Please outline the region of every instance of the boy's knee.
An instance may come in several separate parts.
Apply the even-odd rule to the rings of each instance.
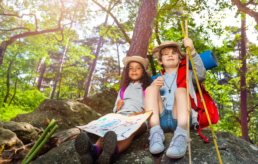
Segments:
[[[184,88],[177,88],[175,91],[175,95],[176,97],[179,96],[186,96],[187,90]]]
[[[159,92],[159,88],[156,86],[150,86],[146,88],[145,92],[148,93]]]

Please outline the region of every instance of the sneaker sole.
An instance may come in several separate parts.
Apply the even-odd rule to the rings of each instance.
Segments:
[[[88,137],[86,133],[81,133],[79,134],[78,134],[75,140],[74,144],[76,152],[80,155],[80,158],[81,164],[93,164],[93,160],[90,154],[89,150],[89,146],[90,146],[88,141]]]
[[[111,131],[107,132],[104,136],[102,140],[103,150],[103,151],[98,160],[97,163],[102,164],[109,164],[111,162],[112,158],[112,156],[115,152],[117,144],[117,136],[115,132]]]
[[[186,150],[183,155],[179,156],[173,156],[166,153],[166,156],[170,158],[175,159],[181,158],[185,156]]]
[[[151,154],[159,154],[163,152],[165,150],[163,150],[159,152],[151,152]]]

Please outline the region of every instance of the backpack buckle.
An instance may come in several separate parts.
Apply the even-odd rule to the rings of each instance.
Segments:
[[[211,136],[216,139],[217,139],[216,135]]]

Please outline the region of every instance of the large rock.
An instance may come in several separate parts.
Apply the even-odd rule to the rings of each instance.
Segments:
[[[17,137],[15,133],[7,129],[1,128],[0,126],[0,154],[2,154],[3,150],[9,149],[15,146],[17,146],[18,147],[23,145],[23,144]]]
[[[0,122],[0,128],[4,127],[3,126],[3,122],[1,120]]]
[[[101,115],[105,115],[109,113],[113,113],[113,110],[115,102],[117,97],[117,93],[115,89],[113,88],[112,88],[108,90],[104,90],[103,92],[95,94],[95,95],[88,97],[78,101],[85,104],[89,106],[97,112],[101,114]]]
[[[3,122],[3,128],[8,129],[15,133],[20,140],[25,144],[29,143],[38,139],[38,133],[33,126],[28,123],[24,122],[20,122],[8,121],[7,122]]]
[[[20,122],[25,122],[29,123],[34,126],[39,128],[41,127],[45,129],[46,127],[46,121],[47,117],[50,120],[55,119],[58,126],[57,132],[60,131],[75,127],[79,125],[84,125],[90,122],[90,121],[98,119],[100,115],[98,114],[92,109],[88,106],[84,104],[74,100],[55,100],[45,99],[38,107],[36,110],[30,113],[26,114],[20,114],[15,117],[11,119],[11,121]]]
[[[257,164],[258,154],[258,147],[254,146],[242,139],[237,137],[231,133],[225,132],[216,132],[217,142],[222,160],[223,163],[228,164],[244,164],[242,163],[251,164]],[[171,159],[165,156],[165,152],[158,155],[151,155],[148,149],[148,141],[149,133],[145,132],[134,140],[133,141],[129,148],[128,148],[116,159],[114,163],[121,164],[148,164],[161,163],[168,164],[166,163],[188,164],[189,162],[188,151],[183,158],[176,160]],[[211,142],[207,144],[204,144],[202,139],[197,135],[196,131],[191,131],[191,136],[192,140],[191,144],[192,154],[192,164],[217,164],[219,163],[217,155],[213,141],[212,136],[210,131],[203,131],[203,133]],[[64,143],[45,154],[34,161],[33,164],[55,163],[58,164],[79,164],[79,157],[74,148],[74,140]],[[166,139],[164,143],[167,150],[174,133],[166,133],[165,135]]]

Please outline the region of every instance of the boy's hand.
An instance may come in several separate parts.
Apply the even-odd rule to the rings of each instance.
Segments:
[[[193,54],[197,51],[195,51],[193,43],[191,39],[189,38],[184,38],[182,41],[186,49],[188,46],[190,49],[191,54]]]
[[[163,85],[164,87],[164,82],[163,78],[158,78],[154,80],[151,84],[151,85],[156,86],[158,86],[160,89]]]
[[[118,99],[117,106],[117,111],[121,110],[121,108],[124,104],[124,102],[121,98],[119,101]]]

